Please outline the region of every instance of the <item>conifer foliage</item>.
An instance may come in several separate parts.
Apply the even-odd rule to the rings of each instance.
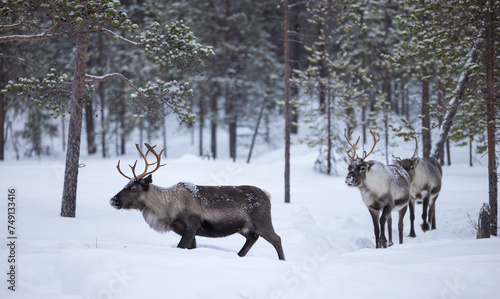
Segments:
[[[187,63],[193,60],[200,60],[213,56],[213,50],[197,43],[195,37],[185,25],[179,21],[163,27],[154,22],[149,29],[128,38],[121,34],[136,30],[140,27],[127,18],[127,14],[119,9],[120,2],[115,0],[101,1],[71,1],[55,0],[53,1],[3,1],[0,44],[12,42],[33,42],[39,40],[62,38],[69,39],[75,50],[73,75],[53,75],[54,71],[43,79],[20,79],[16,81],[10,81],[2,92],[7,93],[11,91],[20,90],[19,95],[31,96],[36,93],[32,101],[59,114],[60,105],[54,102],[54,92],[62,92],[67,89],[71,94],[68,144],[61,214],[64,217],[75,217],[77,180],[78,174],[84,98],[86,84],[102,81],[114,77],[120,78],[136,92],[132,98],[141,97],[165,102],[170,108],[180,115],[182,121],[192,120],[193,116],[185,103],[186,97],[192,94],[189,84],[175,81],[166,82],[159,80],[148,84],[143,88],[135,86],[130,79],[119,73],[111,73],[99,75],[87,74],[86,66],[90,34],[104,34],[113,39],[129,46],[141,48],[149,58],[162,67],[169,67],[178,62]],[[62,104],[65,98],[60,98]],[[117,33],[113,30],[122,31]]]

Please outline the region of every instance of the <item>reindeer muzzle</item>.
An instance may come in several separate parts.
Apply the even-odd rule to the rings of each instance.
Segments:
[[[345,180],[345,183],[349,186],[354,186],[354,176],[352,172],[349,172]]]
[[[110,200],[110,205],[117,209],[122,209],[123,206],[121,201],[120,201],[116,196],[111,199]]]

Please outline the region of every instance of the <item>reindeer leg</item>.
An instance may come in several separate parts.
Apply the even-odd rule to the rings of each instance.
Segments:
[[[407,206],[405,206],[399,210],[399,219],[398,224],[399,240],[399,244],[403,244],[403,231],[404,225],[403,221],[407,210]]]
[[[423,199],[423,205],[422,218],[423,222],[421,226],[423,231],[425,232],[429,230],[429,225],[427,221],[427,215],[429,203],[429,193],[428,191],[426,195]]]
[[[390,213],[387,219],[388,233],[389,237],[389,241],[388,246],[392,246],[394,244],[392,240],[392,216]]]
[[[193,249],[197,247],[196,243],[196,239],[194,236],[190,245],[189,249]]]
[[[378,210],[369,209],[372,218],[374,229],[375,240],[376,248],[379,248],[380,228],[379,227],[379,217],[380,211]]]
[[[187,219],[185,219],[185,228],[182,234],[182,237],[177,247],[180,248],[188,249],[192,249],[196,247],[196,243],[195,238],[196,233],[199,229],[201,225],[201,219],[195,216],[191,216]]]
[[[410,225],[411,225],[409,237],[415,238],[416,236],[414,227],[415,211],[415,198],[411,197],[409,202],[410,218]]]
[[[251,232],[247,233],[242,233],[242,234],[246,239],[246,241],[244,245],[240,251],[239,251],[238,255],[241,257],[245,256],[257,240],[260,237],[254,232]]]
[[[285,259],[282,246],[281,239],[274,231],[273,229],[271,232],[263,234],[260,235],[266,240],[273,245],[277,252],[279,260],[280,259],[281,260],[285,260]]]
[[[431,228],[432,230],[436,229],[435,205],[437,198],[439,194],[438,194],[433,198],[432,198],[430,203],[429,210],[429,221],[431,224]]]
[[[388,247],[387,240],[385,236],[385,224],[387,220],[390,215],[391,211],[391,207],[388,205],[386,205],[383,209],[382,214],[380,218],[380,231],[381,233],[379,241],[379,248],[386,248]]]

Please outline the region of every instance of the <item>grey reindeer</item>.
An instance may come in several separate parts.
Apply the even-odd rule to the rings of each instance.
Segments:
[[[411,228],[409,236],[412,237],[416,237],[414,226],[415,212],[415,200],[422,200],[423,204],[422,218],[423,222],[421,226],[423,231],[425,232],[431,229],[436,229],[436,216],[435,209],[436,201],[441,189],[442,181],[442,168],[439,162],[435,159],[431,157],[417,158],[418,141],[415,137],[416,144],[415,147],[415,152],[411,158],[403,159],[393,156],[395,159],[395,163],[402,167],[409,173],[411,181],[410,201],[409,205],[410,209],[410,218]],[[431,224],[430,228],[428,222],[432,223]]]
[[[158,155],[152,146],[146,143],[148,151],[144,155],[136,143],[137,149],[144,159],[145,169],[143,173],[136,175],[135,170],[137,162],[132,167],[133,178],[126,176],[120,169],[118,161],[117,169],[125,177],[131,181],[109,201],[115,209],[134,209],[139,210],[150,227],[159,232],[166,232],[172,230],[182,236],[178,248],[192,249],[197,247],[195,236],[214,237],[223,237],[237,233],[242,234],[247,240],[237,255],[245,256],[257,240],[261,236],[273,245],[276,250],[280,261],[285,259],[280,238],[274,231],[271,220],[271,211],[270,194],[262,189],[252,186],[201,186],[190,183],[182,182],[167,188],[160,187],[152,184],[152,173],[162,166],[160,162],[163,149]],[[150,152],[156,157],[156,162],[149,163],[146,158]],[[149,166],[155,166],[154,170],[148,171]]]
[[[376,145],[380,139],[379,135],[370,130],[374,140],[373,148],[367,154],[365,150],[362,158],[356,154],[356,148],[360,139],[359,136],[355,144],[350,143],[352,132],[347,137],[347,130],[345,130],[344,135],[351,148],[346,151],[350,159],[350,164],[348,167],[348,173],[345,181],[347,185],[358,188],[360,191],[363,201],[368,208],[372,218],[376,243],[376,248],[385,248],[392,245],[392,222],[391,211],[399,211],[398,231],[399,233],[399,243],[403,244],[403,222],[410,196],[410,178],[407,172],[401,167],[397,165],[386,165],[377,161],[365,161],[368,156],[372,153]],[[385,227],[386,221],[388,225],[389,245],[385,236]],[[352,149],[352,155],[349,154]]]

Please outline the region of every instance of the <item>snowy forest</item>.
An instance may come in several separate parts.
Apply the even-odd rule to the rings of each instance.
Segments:
[[[295,139],[319,150],[315,168],[329,175],[338,159],[345,159],[343,130],[361,129],[365,145],[367,130],[372,129],[382,133],[385,159],[389,162],[392,148],[418,137],[423,157],[431,156],[431,147],[436,143],[433,156],[448,164],[452,161],[449,143],[469,148],[471,166],[474,153],[483,154],[496,140],[494,103],[499,99],[498,60],[498,6],[496,1],[409,1],[301,1],[286,3],[267,1],[212,1],[205,3],[185,1],[7,1],[2,4],[0,127],[0,160],[49,155],[56,151],[68,151],[66,167],[77,168],[79,151],[105,158],[125,155],[126,144],[160,140],[168,155],[167,125],[169,118],[185,124],[180,129],[189,133],[201,157],[220,158],[217,133],[222,130],[230,148],[222,151],[232,159],[244,158],[255,143],[278,147],[286,126],[283,122],[284,113],[290,114],[290,134],[301,134]],[[284,21],[286,5],[289,38],[284,42]],[[444,134],[434,134],[439,140],[431,139],[432,133],[444,130]],[[6,159],[5,149],[16,153]],[[285,69],[291,69],[287,79],[283,81]],[[76,169],[70,175],[76,180]],[[289,84],[285,94],[285,81]]]
[[[490,233],[497,236],[500,81],[500,0],[286,0],[274,1],[116,0],[86,1],[58,0],[2,0],[0,6],[0,176],[3,190],[18,190],[25,200],[19,224],[22,237],[18,284],[26,298],[165,298],[157,294],[191,298],[331,298],[332,293],[354,298],[469,298],[490,296],[499,274],[498,238],[475,244],[476,214],[483,202],[489,204]],[[152,232],[138,213],[116,213],[107,202],[125,183],[116,170],[116,161],[122,161],[122,170],[138,158],[135,145],[156,144],[166,166],[156,173],[154,183],[163,186],[183,180],[209,185],[256,184],[273,194],[273,223],[282,240],[288,264],[278,262],[271,246],[261,239],[245,258],[232,258],[241,239],[200,240],[198,249],[174,251],[179,236]],[[385,165],[412,156],[437,158],[444,170],[443,187],[437,206],[438,229],[423,233],[418,223],[416,237],[406,238],[409,220],[405,220],[405,243],[389,247],[388,253],[364,251],[377,246],[371,238],[373,226],[357,190],[346,190],[344,179],[349,161],[350,133],[359,138],[358,152],[369,151],[377,133],[380,139],[372,155]],[[158,279],[173,267],[176,271],[166,276],[176,288]],[[239,275],[263,287],[242,286]],[[199,289],[186,282],[194,272]],[[391,282],[372,281],[374,277],[391,277]],[[220,286],[219,275],[231,286]],[[375,286],[361,289],[356,282]],[[393,285],[408,285],[408,290]]]
[[[233,160],[244,157],[255,142],[277,147],[285,129],[283,119],[286,112],[290,114],[291,134],[303,133],[296,140],[319,150],[315,166],[319,171],[330,174],[337,160],[342,159],[345,146],[343,130],[361,129],[365,145],[367,130],[372,129],[382,133],[386,163],[390,158],[391,148],[418,137],[423,157],[430,156],[434,141],[435,145],[433,156],[448,164],[452,161],[449,143],[468,147],[472,166],[474,153],[483,153],[497,141],[495,123],[498,116],[493,107],[499,98],[498,63],[498,5],[496,1],[329,1],[282,2],[266,1],[211,1],[204,3],[190,1],[4,1],[2,9],[0,122],[0,160],[33,156],[45,157],[57,150],[68,151],[66,168],[77,167],[79,151],[105,158],[125,155],[126,144],[160,139],[168,154],[167,125],[169,117],[185,124],[180,129],[190,133],[201,157],[220,158],[217,134],[222,129],[230,149],[224,151]],[[284,11],[288,22],[287,39],[284,43]],[[282,80],[285,68],[291,70],[287,80]],[[437,136],[437,141],[431,139],[432,132],[444,131]],[[16,153],[6,159],[5,149]],[[53,137],[60,137],[61,144],[55,144]],[[290,88],[285,94],[285,81]]]
[[[218,157],[217,129],[227,130],[230,141],[229,157],[237,159],[237,145],[247,147],[259,116],[264,118],[258,142],[271,143],[284,113],[283,3],[267,1],[213,1],[206,3],[191,1],[120,1],[85,1],[81,4],[73,1],[8,1],[2,4],[2,76],[0,160],[5,160],[4,148],[14,150],[17,157],[50,155],[56,147],[65,150],[67,138],[62,138],[63,145],[48,142],[51,137],[68,135],[68,122],[75,64],[76,32],[84,20],[89,26],[83,97],[83,119],[85,134],[82,150],[103,157],[124,155],[127,142],[135,143],[132,132],[140,131],[141,141],[165,137],[165,119],[170,117],[186,123],[186,130],[192,130],[201,156]],[[310,1],[295,3],[291,2],[289,27],[290,41],[292,134],[304,129],[303,142],[318,147],[323,154],[334,148],[343,151],[343,128],[372,128],[386,135],[385,148],[397,146],[401,139],[389,140],[390,130],[408,141],[415,136],[420,137],[424,157],[431,154],[431,132],[438,130],[453,105],[452,98],[458,97],[460,107],[446,142],[469,146],[471,152],[484,152],[486,148],[486,101],[488,88],[498,91],[498,79],[488,83],[486,67],[493,67],[493,76],[497,76],[498,38],[496,1]],[[174,57],[153,40],[164,28],[164,34],[177,34],[173,30],[185,30],[182,43],[198,43],[195,49],[180,49],[186,56]],[[459,85],[462,74],[468,77],[461,91]],[[486,59],[491,47],[493,58],[489,65]],[[494,34],[488,41],[486,33],[489,27]],[[443,150],[442,160],[452,155]],[[488,12],[492,15],[491,24],[486,22]],[[210,134],[204,134],[203,128],[209,128]]]

